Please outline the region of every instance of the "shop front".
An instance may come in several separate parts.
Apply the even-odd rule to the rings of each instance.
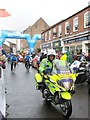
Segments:
[[[84,36],[72,39],[66,40],[64,40],[64,45],[66,52],[68,50],[73,53],[80,54],[83,52],[86,52],[84,53],[88,54],[90,50],[90,35],[85,35],[87,36]]]
[[[59,39],[58,41],[52,42],[53,49],[55,49],[57,51],[62,51],[61,42]]]

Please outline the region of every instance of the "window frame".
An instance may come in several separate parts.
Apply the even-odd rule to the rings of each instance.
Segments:
[[[62,25],[59,25],[58,30],[58,37],[62,36]]]
[[[89,15],[90,15],[90,11],[88,11],[84,13],[84,28],[87,28],[90,27],[90,25],[86,26],[86,24],[87,22],[90,22],[90,16]],[[88,15],[89,14],[89,15]],[[88,17],[89,16],[89,17]],[[87,17],[87,18],[86,17]]]
[[[75,17],[73,20],[73,32],[74,32],[78,31],[78,27],[76,31],[75,29],[76,28],[74,27],[79,26],[78,21],[78,17]]]
[[[57,31],[55,26],[53,29],[53,39],[54,37],[55,39],[57,35]],[[55,32],[56,34],[54,35]]]
[[[65,34],[70,34],[67,32],[67,27],[69,26],[70,27],[70,24],[69,21],[65,23]],[[71,28],[70,29],[71,29]]]

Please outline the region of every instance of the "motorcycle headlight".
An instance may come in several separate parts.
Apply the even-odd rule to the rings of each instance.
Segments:
[[[70,90],[72,86],[73,82],[73,80],[71,79],[64,79],[57,81],[57,83],[58,85],[63,87],[67,90]]]

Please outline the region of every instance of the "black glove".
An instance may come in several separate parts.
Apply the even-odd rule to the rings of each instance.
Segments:
[[[49,73],[47,74],[49,74],[52,72],[52,68],[48,68],[42,72],[45,74]]]
[[[48,72],[45,70],[42,72],[46,75]]]

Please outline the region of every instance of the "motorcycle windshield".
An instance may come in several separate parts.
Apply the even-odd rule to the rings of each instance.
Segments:
[[[55,74],[53,73],[59,74],[63,74],[70,73],[70,71],[68,67],[67,66],[66,62],[63,60],[59,60],[55,61],[55,66],[54,64],[52,73]]]

